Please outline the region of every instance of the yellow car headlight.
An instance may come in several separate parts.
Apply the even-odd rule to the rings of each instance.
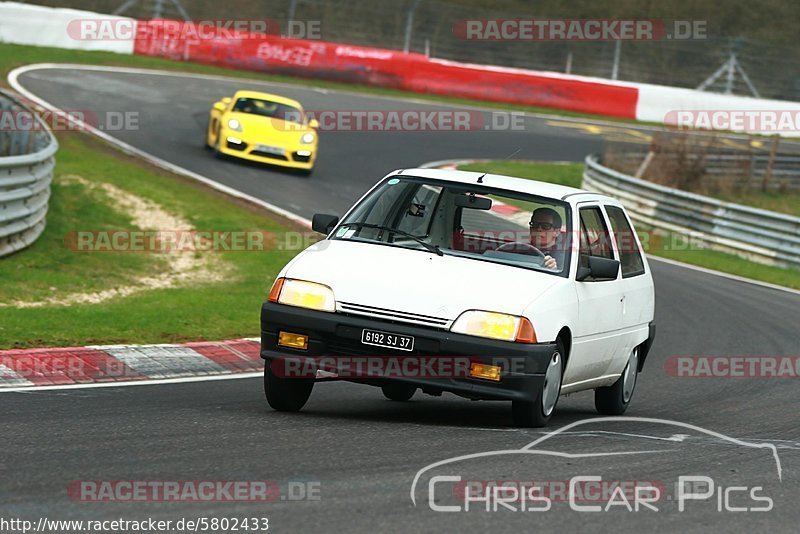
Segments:
[[[536,343],[536,337],[532,326],[528,318],[501,313],[476,310],[470,310],[463,313],[455,322],[451,328],[451,332],[506,341],[514,341],[522,343]]]
[[[312,144],[315,140],[315,134],[308,132],[304,134],[303,134],[301,138],[301,143],[304,144]]]
[[[335,312],[335,299],[332,289],[325,285],[306,281],[280,278],[276,280],[269,297],[270,301],[288,305],[329,312]]]
[[[239,120],[235,119],[230,119],[228,122],[228,128],[234,131],[241,132],[243,131],[243,128]]]

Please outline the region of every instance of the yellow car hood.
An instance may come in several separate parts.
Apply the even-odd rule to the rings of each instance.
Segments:
[[[257,140],[261,142],[267,141],[273,143],[285,145],[289,144],[293,145],[300,144],[300,139],[304,134],[309,132],[316,133],[314,130],[306,125],[285,121],[278,119],[237,112],[227,114],[226,123],[231,119],[235,119],[239,121],[242,127],[241,137],[248,140]]]

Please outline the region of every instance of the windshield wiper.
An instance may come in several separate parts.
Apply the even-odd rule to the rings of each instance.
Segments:
[[[382,225],[359,222],[355,222],[353,223],[343,223],[342,226],[348,226],[346,227],[355,226],[361,228],[367,228],[380,230],[410,238],[420,244],[429,251],[434,253],[440,256],[444,256],[444,254],[440,249],[438,245],[433,245],[424,241],[423,239],[419,237],[401,230]]]

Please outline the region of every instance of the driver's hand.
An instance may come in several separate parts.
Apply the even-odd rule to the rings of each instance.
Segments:
[[[544,266],[549,269],[554,270],[558,269],[558,267],[557,263],[555,259],[549,255],[545,255],[544,260]]]

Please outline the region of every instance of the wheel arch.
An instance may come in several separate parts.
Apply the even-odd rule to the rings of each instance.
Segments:
[[[572,334],[570,329],[567,325],[561,328],[556,337],[556,340],[561,340],[564,347],[565,354],[563,356],[565,360],[564,368],[566,369],[566,366],[568,363],[571,351],[572,339]]]

